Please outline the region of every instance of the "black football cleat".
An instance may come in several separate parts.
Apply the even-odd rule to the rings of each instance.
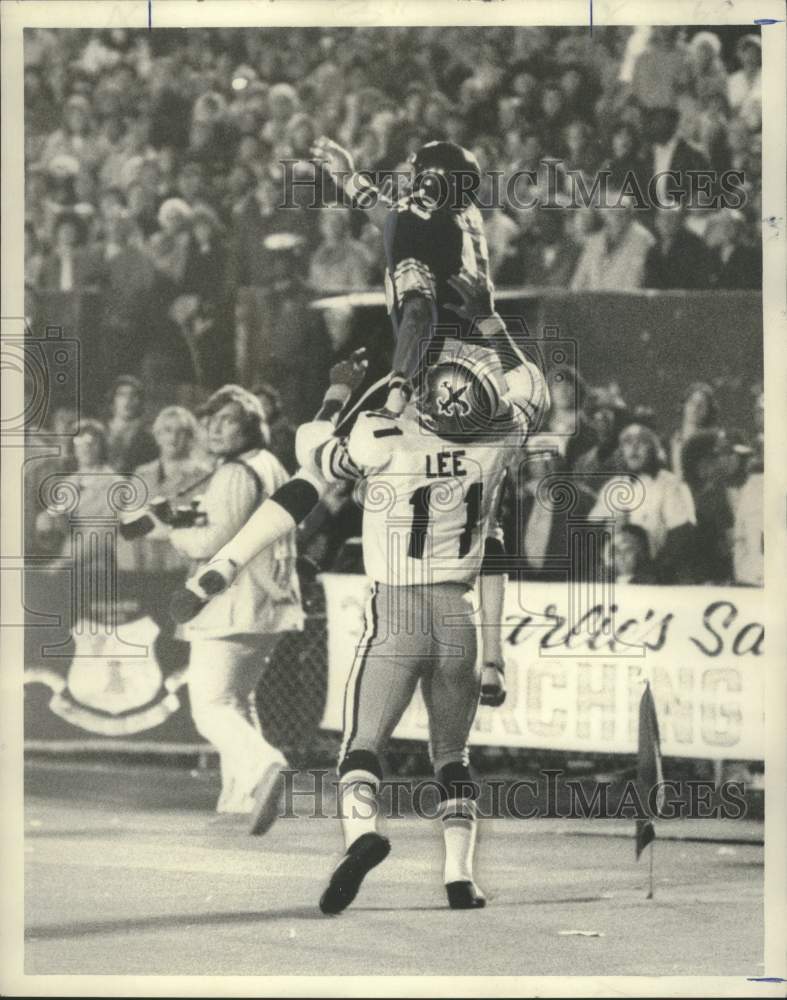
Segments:
[[[334,915],[343,911],[355,898],[366,875],[372,869],[384,860],[390,852],[391,845],[389,839],[373,831],[359,837],[350,847],[335,869],[327,887],[320,899],[319,906],[321,912],[327,915]]]
[[[486,898],[473,881],[456,881],[445,884],[450,909],[471,909],[482,908],[486,906]]]

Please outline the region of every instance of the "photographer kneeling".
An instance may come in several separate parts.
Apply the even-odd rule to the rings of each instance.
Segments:
[[[192,714],[197,730],[219,750],[223,788],[216,810],[251,813],[250,833],[263,833],[276,817],[281,783],[280,772],[288,764],[282,754],[262,737],[254,706],[254,692],[283,632],[303,630],[303,614],[295,565],[295,536],[292,532],[269,550],[263,550],[240,571],[234,584],[210,602],[186,625],[184,636],[191,644],[188,678]],[[242,527],[254,510],[289,478],[281,464],[266,448],[264,415],[257,398],[239,386],[227,385],[215,392],[201,412],[208,418],[208,449],[219,463],[205,490],[199,510],[199,520],[190,527],[169,527],[169,538],[176,549],[195,560],[208,561]]]

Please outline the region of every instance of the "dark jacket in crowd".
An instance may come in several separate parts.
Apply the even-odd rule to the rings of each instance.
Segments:
[[[711,285],[720,289],[759,289],[762,284],[762,255],[761,248],[747,245],[738,245],[732,252],[728,259],[724,262],[717,254],[711,261]]]
[[[648,252],[645,264],[643,287],[653,289],[704,289],[710,287],[712,280],[712,263],[710,255],[704,243],[697,235],[682,227],[666,251],[661,241],[653,245]]]
[[[570,521],[588,515],[594,505],[596,496],[574,479],[571,484],[577,489],[574,501],[569,509],[562,509],[558,503],[552,511],[545,508],[530,490],[520,489],[515,497],[512,485],[507,505],[507,515],[503,520],[506,552],[509,558],[509,573],[521,579],[546,582],[564,582],[570,579],[585,579],[594,574],[592,566],[585,565],[579,569],[579,577],[576,568],[569,565],[571,546],[569,540],[569,531],[578,529],[571,528]],[[549,519],[545,548],[541,565],[533,565],[528,558],[528,533],[533,524],[534,514]]]

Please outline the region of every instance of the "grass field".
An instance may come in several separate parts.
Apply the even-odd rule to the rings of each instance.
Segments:
[[[391,820],[386,827],[394,847],[388,860],[370,875],[354,905],[340,917],[325,918],[316,903],[342,845],[338,823],[330,819],[283,819],[263,838],[248,838],[241,820],[212,815],[217,789],[217,775],[165,767],[29,762],[25,777],[26,943],[25,970],[28,974],[241,975],[700,975],[762,976],[763,829],[753,822],[707,821],[659,823],[655,851],[655,899],[646,900],[647,859],[635,863],[631,822],[497,819],[484,824],[479,839],[477,878],[490,900],[485,911],[447,911],[440,875],[441,846],[437,824],[413,818]]]

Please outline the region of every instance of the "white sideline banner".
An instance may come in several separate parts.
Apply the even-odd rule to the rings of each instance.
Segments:
[[[508,697],[501,708],[480,707],[469,740],[473,744],[598,753],[635,753],[639,704],[645,677],[650,679],[657,708],[664,756],[758,761],[764,758],[764,667],[763,590],[753,588],[616,585],[609,607],[591,606],[570,625],[566,614],[574,589],[563,583],[508,583],[503,626]],[[341,731],[345,685],[363,629],[363,615],[371,591],[366,577],[326,573],[322,578],[325,591],[328,644],[328,688],[322,728]],[[394,738],[428,740],[428,721],[419,688],[395,731]]]

